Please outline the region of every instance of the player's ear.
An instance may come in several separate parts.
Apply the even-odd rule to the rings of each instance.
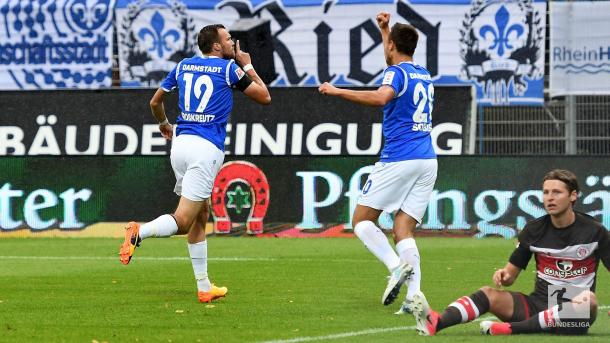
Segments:
[[[387,47],[388,51],[392,51],[394,49],[395,45],[393,41],[391,40],[393,39],[388,39],[388,42]]]

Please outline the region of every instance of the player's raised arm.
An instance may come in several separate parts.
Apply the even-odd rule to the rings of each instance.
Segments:
[[[373,106],[384,106],[393,99],[395,94],[393,88],[384,86],[380,87],[376,90],[370,91],[360,91],[338,88],[326,82],[319,86],[319,92],[324,95],[337,96],[350,101],[364,105]]]
[[[256,102],[260,104],[267,105],[271,103],[271,97],[266,86],[260,77],[259,77],[251,63],[251,58],[248,52],[241,51],[239,40],[237,40],[235,47],[235,60],[242,68],[252,82],[248,87],[244,89],[243,93]]]
[[[376,15],[376,20],[381,32],[384,49],[384,53],[386,61],[387,63],[388,59],[387,52],[388,48],[390,32],[389,26],[390,14],[387,12],[381,12]],[[389,62],[388,65],[390,65]]]

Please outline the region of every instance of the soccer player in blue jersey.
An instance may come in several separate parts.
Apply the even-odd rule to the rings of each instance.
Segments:
[[[390,272],[390,276],[387,287],[382,297],[382,303],[387,306],[396,299],[403,283],[408,282],[408,292],[400,312],[412,312],[418,321],[422,320],[425,298],[420,289],[421,275],[419,254],[414,237],[415,226],[422,221],[437,175],[437,162],[430,135],[434,90],[429,72],[425,68],[414,63],[413,58],[419,35],[413,26],[397,23],[389,30],[389,13],[381,12],[376,17],[383,39],[385,60],[388,66],[384,72],[382,84],[376,91],[360,91],[337,88],[326,82],[319,87],[319,93],[335,96],[364,105],[375,106],[384,106],[383,131],[385,143],[380,160],[375,166],[361,192],[352,220],[355,233],[375,256],[384,263]],[[383,210],[394,214],[393,233],[396,250],[391,247],[385,235],[375,224]]]
[[[252,66],[250,54],[240,50],[239,41],[235,44],[224,26],[217,24],[203,27],[198,35],[198,45],[203,55],[184,59],[170,72],[150,101],[152,113],[159,123],[159,129],[166,139],[171,140],[174,128],[166,116],[163,103],[165,95],[174,89],[178,89],[181,114],[177,117],[176,134],[171,147],[171,162],[177,182],[174,191],[181,197],[174,214],[166,214],[140,226],[137,222],[130,222],[126,227],[124,242],[120,249],[120,259],[123,264],[128,264],[141,241],[150,237],[167,237],[178,234],[187,234],[188,246],[198,290],[199,302],[209,302],[227,293],[227,288],[213,286],[208,278],[207,265],[207,246],[205,231],[210,206],[208,200],[211,194],[214,180],[224,160],[224,143],[226,135],[226,125],[233,106],[232,88],[236,88],[256,102],[265,105],[272,101],[267,88]]]

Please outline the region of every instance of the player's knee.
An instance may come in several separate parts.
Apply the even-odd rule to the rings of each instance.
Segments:
[[[179,231],[184,231],[184,230],[188,231],[193,221],[193,218],[189,218],[191,217],[179,212],[177,212],[173,215],[176,221]]]
[[[489,299],[490,303],[494,301],[495,299],[496,290],[493,288],[488,286],[484,286],[480,288],[480,292],[481,290],[487,297]]]
[[[498,308],[497,308],[499,303],[495,295],[496,295],[496,290],[488,286],[484,286],[479,289],[480,293],[481,292],[487,297],[489,304],[489,311],[495,314],[498,313]]]

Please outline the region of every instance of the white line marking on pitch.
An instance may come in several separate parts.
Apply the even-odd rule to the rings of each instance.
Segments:
[[[401,327],[383,328],[370,329],[359,331],[355,331],[329,335],[323,336],[317,336],[299,337],[290,339],[282,340],[276,340],[260,342],[261,343],[292,343],[305,342],[325,340],[329,340],[345,338],[365,335],[374,334],[397,331],[411,330],[415,330],[417,328],[414,326],[405,326]],[[472,322],[477,322],[487,320],[497,320],[497,317],[493,316],[485,316],[487,317],[477,318]],[[602,305],[598,306],[598,310],[604,310],[610,308],[610,305]]]
[[[317,336],[299,337],[290,339],[282,340],[265,341],[259,343],[293,343],[314,341],[338,339],[359,336],[373,334],[383,333],[388,332],[410,330],[415,330],[417,326],[400,326],[402,327],[380,328],[370,329],[359,331],[355,331],[329,335],[323,336]],[[491,320],[498,319],[494,316],[488,316],[476,319],[472,322],[476,322],[486,320]]]
[[[364,335],[382,333],[387,332],[409,330],[413,330],[417,327],[413,326],[406,326],[402,327],[380,328],[363,330],[361,331],[348,332],[344,333],[321,336],[298,337],[292,339],[282,340],[266,341],[261,343],[290,343],[303,342],[323,340],[328,340],[344,338]]]
[[[118,257],[96,256],[0,256],[0,259],[23,260],[118,260]],[[212,257],[207,260],[214,261],[275,261],[275,258],[253,257]],[[181,260],[190,260],[190,257],[155,257],[139,256],[135,259],[140,260],[164,261]]]
[[[24,256],[10,255],[4,256],[0,255],[0,260],[4,259],[25,260],[112,260],[116,257],[104,256]],[[273,262],[278,260],[278,258],[268,257],[211,257],[207,260],[214,261],[251,261],[260,262],[269,261]],[[322,263],[335,262],[366,262],[369,260],[363,259],[352,259],[348,258],[342,259],[333,259],[319,260],[303,258],[299,258],[281,257],[281,260],[285,261],[290,260],[297,260],[300,262],[318,262]],[[166,261],[177,260],[190,260],[190,257],[170,256],[163,257],[143,256],[136,256],[135,259],[140,260]]]

